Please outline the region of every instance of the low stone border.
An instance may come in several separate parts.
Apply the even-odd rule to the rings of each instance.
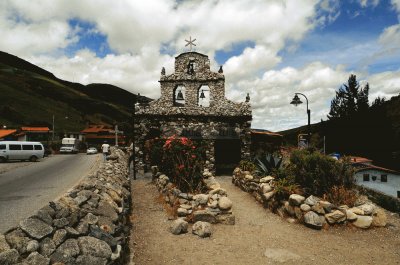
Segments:
[[[58,200],[53,202],[37,211],[34,215],[21,221],[17,227],[13,228],[0,237],[0,264],[35,264],[39,265],[56,264],[119,264],[124,263],[125,255],[129,248],[127,235],[129,235],[130,187],[130,181],[127,177],[127,156],[122,150],[111,148],[111,154],[106,163],[102,163],[99,169],[93,174],[87,176],[75,187]]]
[[[386,226],[387,219],[386,214],[383,209],[374,204],[364,196],[360,196],[356,203],[355,207],[350,208],[346,205],[337,206],[329,202],[312,195],[306,198],[298,194],[293,194],[285,201],[277,201],[275,197],[274,182],[274,178],[270,176],[262,178],[256,178],[247,171],[243,171],[236,167],[233,175],[232,182],[243,190],[253,195],[257,201],[261,203],[266,208],[275,208],[277,214],[291,222],[297,222],[302,223],[311,228],[320,229],[324,226],[329,227],[329,225],[342,224],[350,223],[356,227],[365,229],[374,226],[379,227]]]
[[[213,224],[220,223],[230,225],[235,225],[235,217],[232,211],[232,201],[228,198],[226,190],[222,189],[211,172],[209,172],[206,168],[203,174],[205,184],[209,190],[208,193],[202,194],[196,194],[184,193],[177,189],[167,176],[157,171],[157,167],[153,167],[153,177],[156,186],[165,201],[172,209],[176,209],[176,212],[178,219],[184,219],[184,221],[196,223],[199,222],[205,222]],[[175,234],[181,234],[173,231],[181,231],[179,227],[186,226],[183,222],[177,220],[176,224],[178,230],[171,228],[171,232]],[[177,218],[171,215],[168,218],[172,220]],[[196,226],[202,227],[205,225],[200,223]],[[187,231],[182,228],[182,233]]]

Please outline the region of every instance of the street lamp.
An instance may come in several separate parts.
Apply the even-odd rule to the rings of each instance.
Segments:
[[[302,95],[306,100],[307,106],[308,124],[308,145],[310,144],[311,134],[310,117],[310,109],[308,107],[308,99],[304,94],[300,93],[295,93],[295,95],[291,102],[289,103],[295,105],[295,106],[299,105],[303,103],[298,96],[298,95]]]

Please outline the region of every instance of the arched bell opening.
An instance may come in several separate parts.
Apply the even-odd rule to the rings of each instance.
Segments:
[[[198,90],[198,106],[205,107],[209,107],[210,105],[211,98],[210,89],[208,85],[202,85]]]
[[[173,100],[174,106],[182,107],[185,106],[186,90],[184,86],[180,85],[178,85],[175,89],[173,95]]]

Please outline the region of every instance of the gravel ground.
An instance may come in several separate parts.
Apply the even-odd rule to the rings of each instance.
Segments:
[[[35,162],[30,162],[12,161],[8,161],[4,163],[0,163],[0,174],[4,173],[17,168],[28,166],[34,163]],[[46,157],[41,160],[48,159],[47,157]]]
[[[140,178],[132,182],[133,213],[131,219],[133,226],[131,233],[131,264],[139,265],[154,264],[321,264],[400,264],[400,221],[397,215],[389,215],[389,226],[385,228],[362,230],[347,226],[332,227],[327,230],[316,231],[299,224],[291,224],[261,206],[249,195],[233,185],[230,177],[218,177],[221,186],[227,190],[229,198],[233,201],[236,224],[232,226],[218,224],[213,226],[213,233],[211,238],[202,239],[190,233],[177,236],[171,234],[168,230],[170,224],[161,204],[157,202],[158,193],[155,187],[148,178]]]

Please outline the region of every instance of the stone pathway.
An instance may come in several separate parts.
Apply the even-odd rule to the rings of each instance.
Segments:
[[[159,202],[159,197],[156,188],[150,182],[150,178],[142,178],[132,182],[133,212],[131,218],[133,225],[131,233],[131,264],[247,264],[400,264],[400,239],[399,220],[392,218],[388,221],[393,221],[391,228],[372,229],[364,231],[350,227],[334,227],[328,230],[315,231],[298,224],[291,224],[261,206],[249,195],[233,185],[230,177],[216,177],[222,187],[227,190],[229,198],[233,201],[233,210],[236,217],[236,222],[235,226],[223,225],[213,225],[213,233],[211,238],[202,239],[190,233],[177,236],[171,234],[168,230],[170,223],[162,206]]]

